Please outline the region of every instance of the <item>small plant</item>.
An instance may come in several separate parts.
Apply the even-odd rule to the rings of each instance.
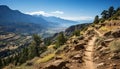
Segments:
[[[78,36],[80,36],[80,30],[75,30],[73,33],[73,35]]]
[[[102,27],[98,30],[105,32],[109,31],[110,29],[106,27]]]
[[[106,38],[98,37],[95,42],[95,45],[98,46],[102,44],[102,43],[105,39]]]
[[[115,40],[110,43],[109,46],[111,51],[114,52],[120,52],[120,38],[119,40]]]

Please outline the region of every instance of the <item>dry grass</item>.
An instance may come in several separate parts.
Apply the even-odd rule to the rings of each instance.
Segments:
[[[103,32],[106,32],[110,30],[111,29],[105,26],[104,26],[99,29],[99,30]]]
[[[43,63],[48,61],[54,58],[55,54],[53,52],[52,54],[48,54],[48,55],[44,57],[39,59],[38,61],[37,59],[37,63]]]
[[[120,52],[120,39],[112,41],[109,45],[111,51],[114,52]]]
[[[49,49],[55,48],[53,47],[56,45],[50,45],[46,48]]]

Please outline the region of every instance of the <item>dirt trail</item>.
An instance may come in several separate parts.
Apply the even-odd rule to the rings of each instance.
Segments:
[[[103,34],[101,34],[98,30],[94,29],[94,30],[99,36],[103,36]]]
[[[85,69],[96,69],[95,65],[93,61],[93,56],[92,55],[93,53],[94,43],[96,39],[96,37],[92,37],[92,38],[88,43],[88,45],[85,52],[85,57],[86,55],[85,60]]]

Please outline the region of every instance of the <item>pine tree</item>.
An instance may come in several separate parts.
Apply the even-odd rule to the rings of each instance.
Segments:
[[[116,10],[116,12],[120,11],[120,7],[119,6]]]
[[[51,42],[50,38],[45,38],[44,40],[44,44],[47,46],[48,46],[52,43]]]
[[[108,10],[108,14],[109,18],[115,13],[114,7],[112,5]]]
[[[109,11],[105,10],[100,14],[102,15],[102,19],[108,19],[108,12]]]
[[[32,42],[29,47],[28,49],[29,55],[28,53],[28,58],[31,59],[35,57],[36,55],[37,57],[36,51],[35,44],[36,43]]]
[[[100,16],[96,15],[94,21],[94,23],[99,23],[99,17]]]
[[[33,37],[35,44],[35,48],[36,54],[39,58],[39,56],[40,45],[42,42],[41,37],[36,34],[34,34]]]
[[[59,46],[62,45],[65,43],[66,39],[63,33],[62,31],[61,34],[60,32],[57,38],[56,47],[55,48],[61,47]]]

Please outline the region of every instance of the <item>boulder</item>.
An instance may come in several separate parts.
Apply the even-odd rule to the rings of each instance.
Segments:
[[[46,69],[57,69],[57,67],[53,65],[50,65],[50,66],[43,68]]]
[[[83,40],[85,38],[83,36],[79,36],[78,39],[79,40]]]
[[[112,31],[111,31],[104,33],[104,35],[102,36],[109,37],[111,35]]]
[[[97,68],[105,65],[105,63],[99,63],[98,65],[97,63]]]
[[[114,40],[114,38],[110,38],[103,41],[106,43],[108,43]]]
[[[74,54],[73,59],[77,60],[82,59],[82,56],[79,54],[76,55],[75,56]]]
[[[74,44],[78,44],[79,43],[78,40],[74,40],[73,42]]]
[[[79,44],[75,46],[74,49],[74,50],[79,51],[77,50],[85,49],[84,44]]]
[[[66,64],[70,62],[67,61],[59,60],[57,60],[55,61],[43,69],[68,69],[70,68],[66,67]]]
[[[113,37],[116,38],[120,37],[120,29],[113,31],[112,34]]]
[[[76,54],[78,55],[74,55],[72,59],[79,63],[82,63],[83,62],[81,54]]]

